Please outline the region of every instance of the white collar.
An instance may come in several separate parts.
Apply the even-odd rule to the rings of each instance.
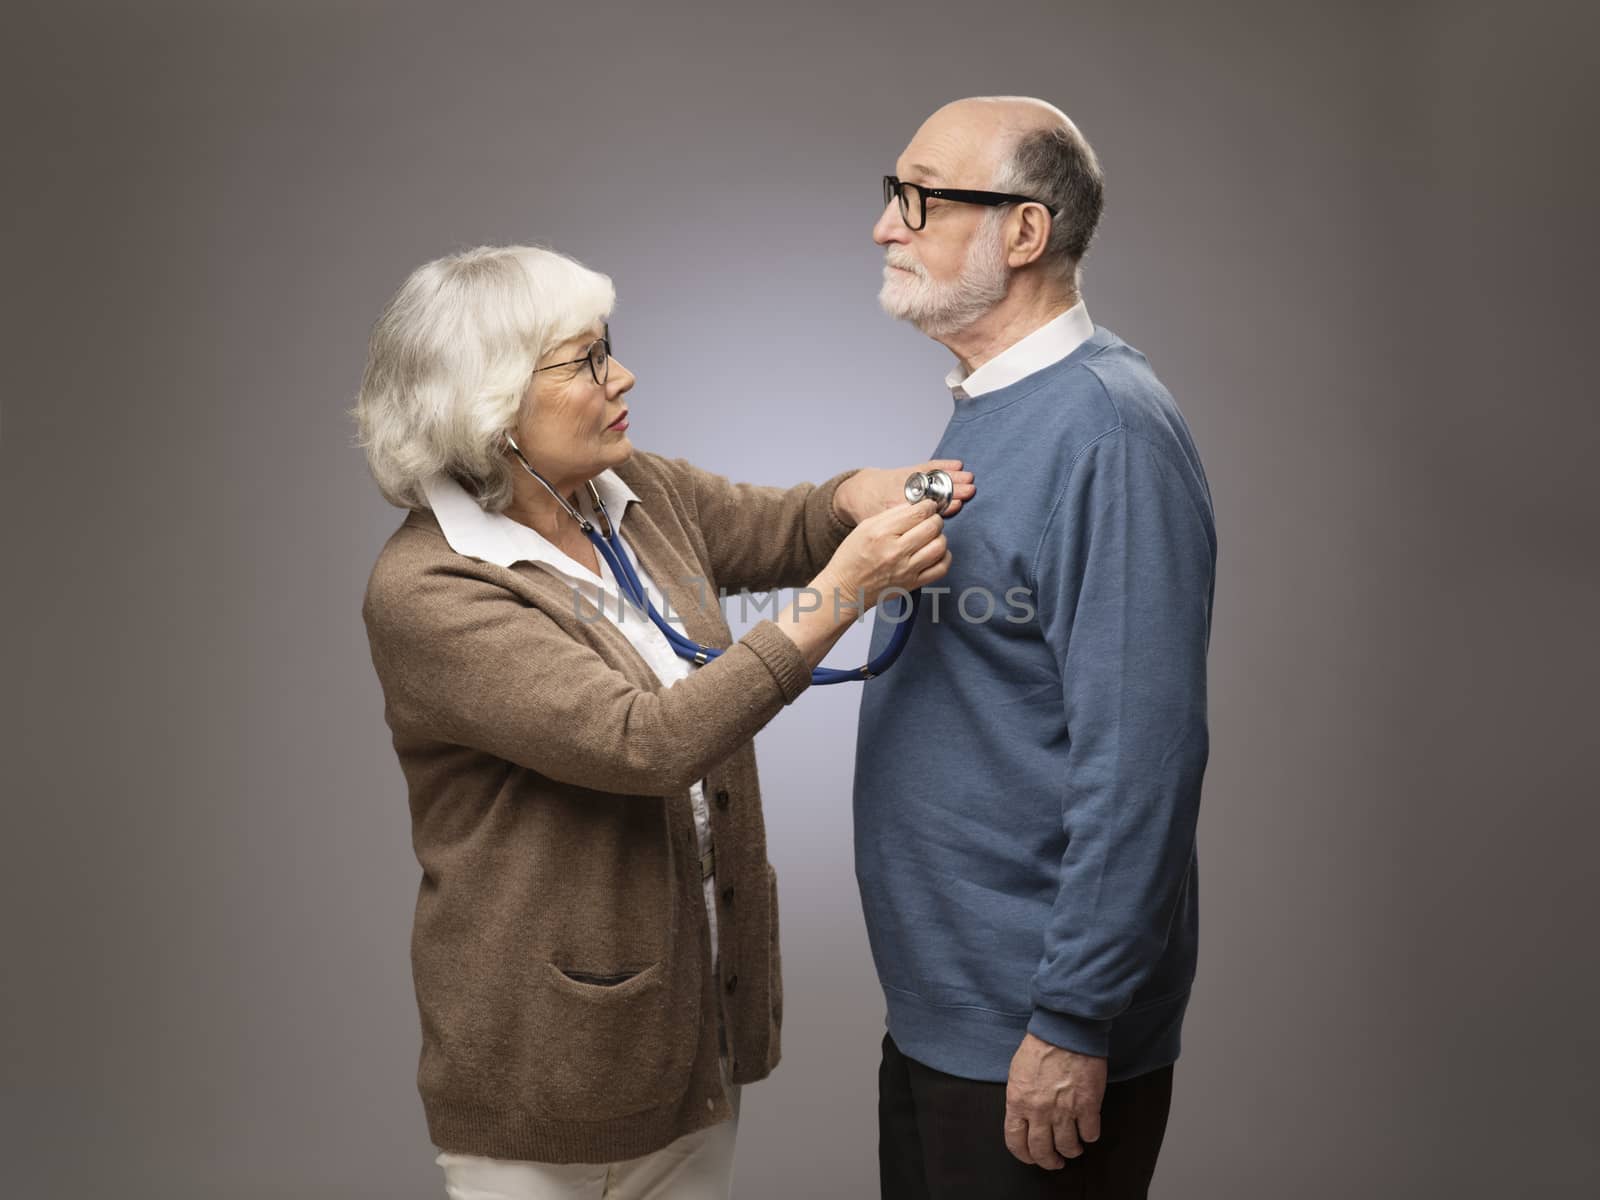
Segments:
[[[565,573],[593,579],[593,572],[587,571],[535,530],[501,513],[486,513],[466,490],[448,474],[439,473],[425,481],[424,490],[430,506],[450,547],[458,553],[507,568],[519,561],[548,564]],[[628,504],[640,499],[613,470],[607,469],[594,478],[595,487],[618,530],[622,525]],[[587,509],[587,488],[579,489],[580,511]]]
[[[968,375],[964,373],[959,364],[946,376],[945,382],[956,399],[972,398],[1013,384],[1067,357],[1094,334],[1094,326],[1081,299],[1069,309],[1013,344]]]

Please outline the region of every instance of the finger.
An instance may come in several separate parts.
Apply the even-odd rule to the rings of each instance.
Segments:
[[[903,533],[928,517],[937,514],[937,506],[931,498],[925,498],[914,503],[900,503],[876,514],[867,520],[880,522],[884,529],[892,533]]]
[[[1087,1145],[1097,1142],[1101,1135],[1101,1111],[1097,1110],[1079,1115],[1076,1119],[1077,1132],[1081,1141]]]
[[[918,548],[940,535],[944,524],[944,518],[935,512],[927,515],[913,526],[901,533],[900,538],[903,547]]]
[[[950,474],[959,471],[963,464],[963,460],[955,459],[941,459],[937,460],[930,460],[916,469],[926,472],[935,469],[941,469]]]
[[[922,573],[916,580],[912,587],[920,587],[944,577],[948,573],[952,560],[952,555],[947,551],[941,560]]]
[[[1048,1169],[1058,1169],[1064,1165],[1064,1160],[1057,1151],[1054,1132],[1049,1122],[1044,1120],[1035,1120],[1030,1118],[1028,1124],[1027,1142],[1029,1151],[1036,1165]]]
[[[975,495],[975,487],[970,484],[956,486],[952,493],[952,499],[942,514],[947,519],[954,516],[961,510],[965,503]]]
[[[1027,1123],[1019,1116],[1009,1110],[1004,1123],[1004,1138],[1008,1151],[1021,1162],[1034,1166],[1027,1142]]]
[[[1055,1148],[1064,1159],[1072,1159],[1082,1156],[1083,1146],[1074,1120],[1068,1116],[1059,1119],[1053,1128],[1053,1143]]]
[[[943,559],[948,551],[947,540],[940,535],[914,552],[907,561],[908,570],[919,572]]]

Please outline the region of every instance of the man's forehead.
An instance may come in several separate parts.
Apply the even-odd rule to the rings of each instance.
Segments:
[[[982,167],[993,154],[973,128],[954,127],[948,121],[936,125],[931,122],[919,130],[900,157],[897,168],[902,178],[935,184],[963,182],[963,177]]]

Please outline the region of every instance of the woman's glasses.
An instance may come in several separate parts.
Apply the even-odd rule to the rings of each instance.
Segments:
[[[597,385],[604,385],[608,377],[611,354],[611,344],[609,338],[609,327],[607,323],[601,337],[590,344],[581,358],[535,368],[534,373],[563,366],[586,362]]]

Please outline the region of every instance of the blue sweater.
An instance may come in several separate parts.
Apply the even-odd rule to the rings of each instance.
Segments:
[[[945,526],[953,560],[950,575],[924,594],[921,614],[903,658],[862,690],[854,795],[856,864],[872,951],[886,998],[889,1032],[905,1054],[936,1069],[972,1079],[1002,1081],[1025,1032],[1082,1053],[1108,1057],[1111,1080],[1128,1078],[1175,1062],[1197,955],[1196,822],[1208,746],[1205,663],[1213,598],[1216,539],[1208,485],[1186,422],[1142,355],[1107,330],[1098,329],[1067,358],[1001,390],[960,401],[932,458],[959,458],[976,476],[978,496]],[[873,633],[873,654],[883,647],[892,625],[880,610]]]

